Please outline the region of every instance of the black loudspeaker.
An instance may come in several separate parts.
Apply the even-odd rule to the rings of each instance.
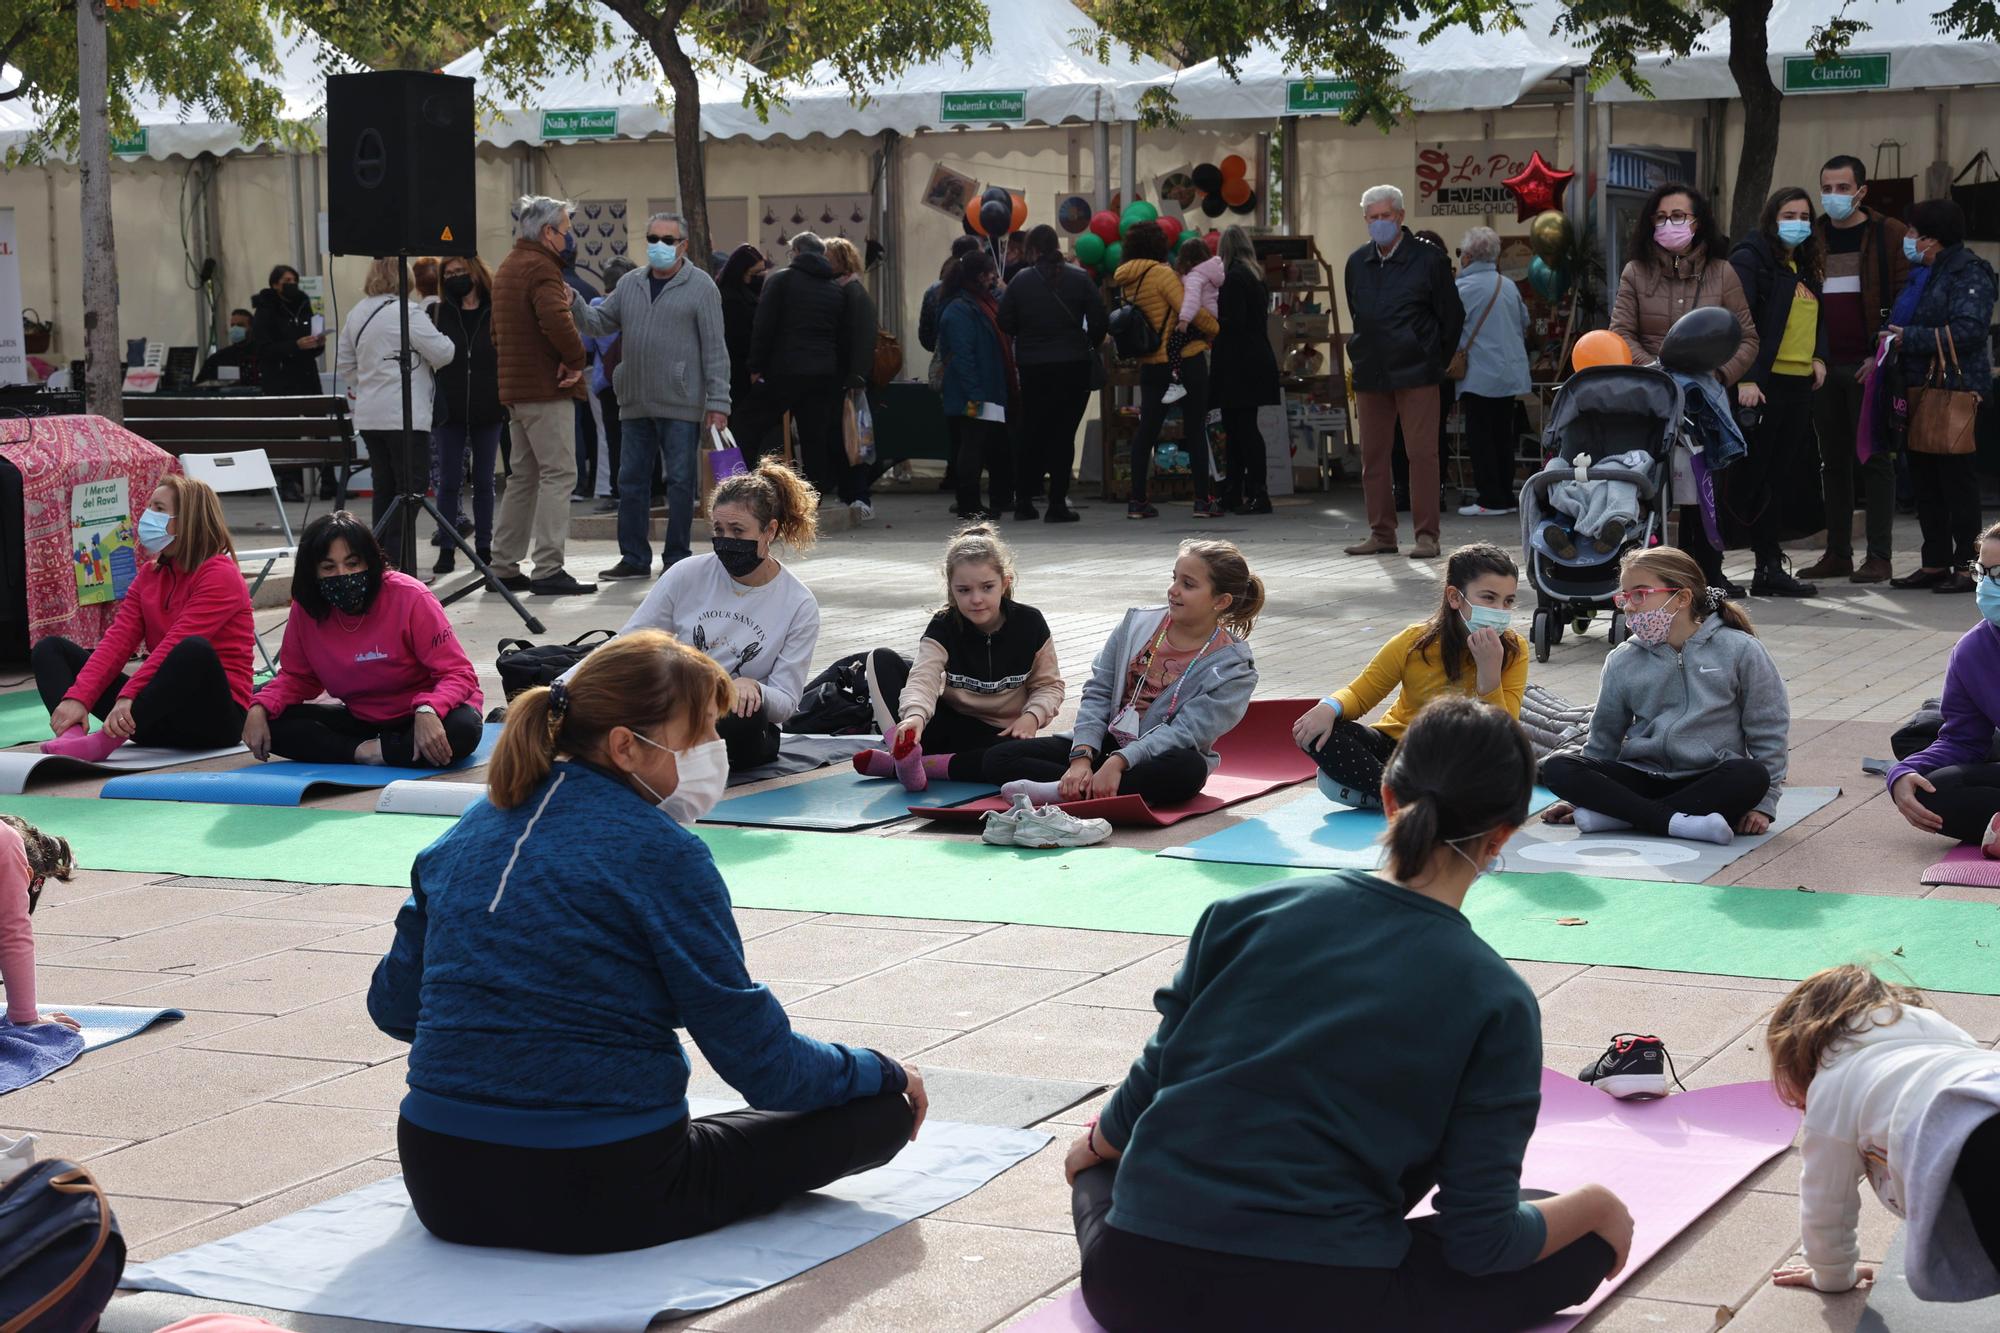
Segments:
[[[330,75],[327,81],[328,241],[331,253],[343,255],[470,255],[475,252],[474,135],[474,80],[412,70]]]

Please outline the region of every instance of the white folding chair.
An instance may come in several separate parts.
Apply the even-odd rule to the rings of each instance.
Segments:
[[[271,498],[286,542],[283,546],[236,551],[239,562],[262,560],[263,564],[251,583],[250,594],[253,599],[277,562],[295,555],[297,544],[265,449],[253,449],[239,452],[215,454],[183,454],[180,459],[185,474],[191,479],[202,481],[219,494],[265,491]],[[272,660],[259,635],[253,633],[266,668],[276,670]]]

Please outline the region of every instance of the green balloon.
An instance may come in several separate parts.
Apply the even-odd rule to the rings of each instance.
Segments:
[[[1107,274],[1115,273],[1122,263],[1123,259],[1123,248],[1121,242],[1114,242],[1105,247],[1103,259],[1105,270]]]
[[[1074,253],[1079,263],[1086,267],[1096,266],[1103,260],[1106,249],[1105,241],[1093,233],[1086,232],[1077,236],[1074,241]]]
[[[1137,200],[1127,205],[1122,212],[1120,222],[1120,237],[1124,237],[1131,227],[1140,223],[1156,221],[1159,215],[1156,207],[1147,201]]]

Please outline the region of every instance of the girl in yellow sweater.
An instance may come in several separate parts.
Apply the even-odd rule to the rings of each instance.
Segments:
[[[1429,701],[1448,692],[1476,696],[1518,718],[1526,684],[1528,658],[1523,640],[1510,627],[1518,589],[1518,570],[1510,555],[1498,546],[1482,543],[1460,547],[1450,555],[1439,608],[1430,619],[1410,626],[1390,640],[1351,684],[1325,698],[1297,720],[1292,731],[1297,744],[1320,765],[1319,788],[1334,802],[1356,808],[1379,808],[1383,770],[1405,730]],[[1360,722],[1396,689],[1401,691],[1387,714],[1373,725]]]

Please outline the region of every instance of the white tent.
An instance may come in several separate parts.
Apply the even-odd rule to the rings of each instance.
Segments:
[[[1846,57],[1831,65],[1815,65],[1808,47],[1813,30],[1825,24],[1831,11],[1819,0],[1776,0],[1767,26],[1770,72],[1780,91],[1787,95],[1934,88],[2000,83],[2000,43],[1964,41],[1938,31],[1933,15],[1942,0],[1851,0],[1838,15],[1868,25],[1853,37]],[[1657,101],[1735,99],[1739,93],[1728,67],[1729,33],[1726,21],[1708,30],[1690,56],[1679,58],[1658,54],[1643,56],[1637,64]],[[1647,100],[1619,80],[1592,95],[1609,103]]]

